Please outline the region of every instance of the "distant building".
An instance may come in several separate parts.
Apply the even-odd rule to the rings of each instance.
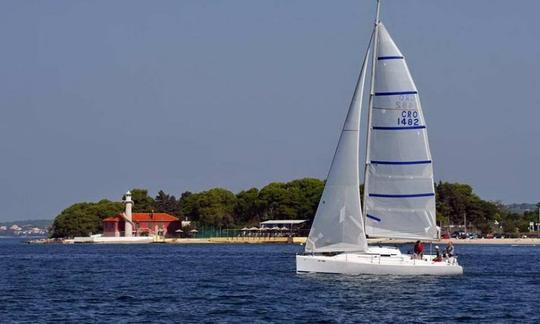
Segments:
[[[108,217],[103,220],[104,237],[121,237],[130,240],[129,238],[135,237],[133,240],[137,240],[137,237],[160,235],[158,236],[173,236],[177,234],[181,228],[181,222],[178,218],[166,213],[132,213],[133,202],[131,192],[128,191],[125,195],[123,201],[125,208],[124,212]]]
[[[14,224],[8,228],[13,231],[19,231],[23,229],[16,224]]]
[[[125,233],[126,225],[126,220],[122,213],[120,214],[103,219],[103,227],[104,231],[103,236],[109,237],[132,236],[150,236],[154,235],[167,236],[173,236],[177,234],[176,231],[181,229],[181,223],[178,218],[166,213],[132,213],[131,222],[132,233]]]

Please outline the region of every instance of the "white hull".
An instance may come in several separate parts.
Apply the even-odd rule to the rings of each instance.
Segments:
[[[457,264],[457,258],[452,258],[438,262],[432,261],[434,256],[430,255],[426,256],[422,259],[413,259],[411,255],[402,255],[398,249],[390,248],[371,248],[366,252],[359,252],[343,253],[331,256],[319,255],[296,255],[297,272],[302,273],[328,273],[356,275],[361,274],[390,275],[459,275],[463,274],[463,268]]]

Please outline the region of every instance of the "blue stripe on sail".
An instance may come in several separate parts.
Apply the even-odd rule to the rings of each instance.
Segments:
[[[393,165],[406,165],[425,164],[430,164],[433,162],[430,160],[422,160],[420,161],[371,161],[371,164]]]
[[[415,126],[397,127],[382,127],[374,126],[373,129],[376,130],[402,130],[419,129],[423,129],[427,127],[424,125],[421,126]]]
[[[416,94],[419,92],[417,91],[403,91],[399,92],[377,92],[376,91],[375,96],[386,96],[401,95],[405,95]]]
[[[383,57],[378,57],[378,60],[387,60],[400,59],[404,59],[404,57],[402,56],[381,56]]]
[[[436,194],[432,193],[428,193],[412,194],[378,194],[370,193],[369,195],[370,197],[387,198],[408,198],[427,197],[433,196]]]
[[[367,218],[369,218],[378,222],[382,221],[381,220],[381,219],[375,216],[367,214],[367,216],[366,214]]]

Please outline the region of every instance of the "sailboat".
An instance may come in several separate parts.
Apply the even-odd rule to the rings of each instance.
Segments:
[[[368,246],[366,236],[382,238],[393,238],[432,241],[438,239],[432,160],[428,141],[426,125],[419,98],[419,94],[408,68],[405,58],[379,19],[380,0],[377,3],[375,24],[354,93],[342,130],[326,182],[306,244],[304,253],[296,256],[297,272],[357,274],[426,275],[456,275],[464,273],[455,256],[440,260],[433,255],[417,256],[403,253],[396,247]],[[367,137],[363,203],[361,207],[359,154],[360,138],[360,122],[366,73],[371,56],[371,76],[368,106]]]

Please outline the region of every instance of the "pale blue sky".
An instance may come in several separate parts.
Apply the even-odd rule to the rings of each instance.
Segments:
[[[51,218],[73,202],[119,198],[129,187],[149,188],[154,195],[160,188],[177,195],[186,190],[197,191],[220,185],[235,191],[276,181],[285,181],[306,176],[325,178],[371,31],[375,1],[346,0],[98,1],[1,1],[0,6],[0,220],[39,218]],[[539,144],[540,98],[540,1],[464,0],[385,0],[381,18],[406,57],[418,87],[426,117],[437,179],[470,183],[483,198],[511,202],[535,202],[540,200]]]

